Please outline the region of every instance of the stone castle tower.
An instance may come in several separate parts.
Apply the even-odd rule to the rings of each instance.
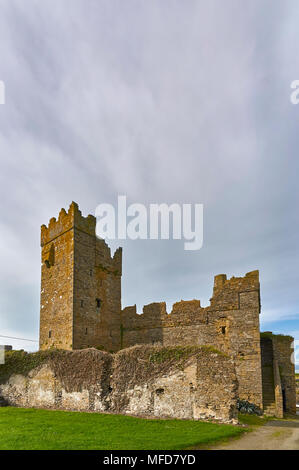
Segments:
[[[104,240],[97,238],[95,234],[96,220],[94,216],[83,217],[77,204],[73,202],[70,206],[68,212],[62,209],[57,220],[52,217],[48,226],[42,225],[41,230],[41,259],[42,263],[41,274],[40,345],[40,349],[58,348],[63,349],[78,349],[90,347],[101,347],[107,350],[115,351],[120,349],[121,305],[122,248],[118,248],[112,258],[110,249]]]

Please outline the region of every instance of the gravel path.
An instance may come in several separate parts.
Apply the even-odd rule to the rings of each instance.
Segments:
[[[256,428],[255,430],[246,434],[239,439],[217,446],[213,447],[214,450],[299,450],[299,415],[298,418],[289,420],[280,420],[270,421],[264,425]]]

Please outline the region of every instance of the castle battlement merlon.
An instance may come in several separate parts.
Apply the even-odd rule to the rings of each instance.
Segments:
[[[136,305],[125,307],[123,310],[123,317],[128,319],[133,318],[142,320],[151,316],[153,317],[162,316],[170,317],[175,315],[180,316],[188,315],[192,316],[206,313],[207,311],[220,310],[219,306],[225,310],[239,310],[242,304],[240,306],[240,294],[246,294],[257,293],[253,298],[253,303],[259,300],[259,292],[260,288],[259,279],[259,271],[255,270],[246,274],[244,277],[234,277],[227,279],[227,274],[219,274],[214,277],[214,283],[213,296],[210,300],[210,306],[202,307],[200,300],[196,299],[190,300],[182,300],[174,303],[169,314],[167,311],[165,302],[154,302],[143,306],[142,314],[137,312]]]
[[[143,306],[142,313],[137,313],[136,305],[125,307],[122,311],[122,323],[124,328],[141,328],[150,326],[154,328],[161,326],[171,326],[178,324],[202,323],[206,322],[206,316],[209,310],[209,307],[201,308],[200,301],[195,299],[193,300],[182,300],[173,304],[171,311],[168,314],[166,307],[166,302],[155,302]]]
[[[93,215],[89,215],[86,217],[82,216],[82,214],[77,203],[72,202],[67,213],[64,208],[61,209],[57,220],[55,217],[50,219],[48,226],[47,227],[44,223],[41,227],[41,245],[42,247],[64,233],[73,228],[76,228],[92,236],[96,235],[95,234],[96,223],[96,219]]]
[[[219,274],[214,277],[214,283],[213,296],[224,289],[237,290],[237,291],[242,290],[255,290],[259,289],[259,270],[254,270],[254,271],[246,273],[246,275],[242,277],[234,277],[227,279],[227,274]]]
[[[107,243],[102,239],[96,237],[96,266],[100,268],[104,271],[110,272],[112,274],[122,276],[122,247],[118,247],[115,252],[113,256],[111,256],[111,250]]]
[[[199,312],[206,309],[201,307],[200,300],[192,299],[194,300],[183,300],[174,303],[169,314],[166,308],[166,302],[155,302],[147,304],[143,306],[142,313],[137,313],[137,309],[136,304],[132,306],[128,306],[123,309],[124,313],[131,317],[136,315],[137,318],[143,318],[146,316],[158,316],[160,315],[168,317],[172,315],[180,314],[182,312],[195,311]]]
[[[211,307],[217,309],[222,308],[225,310],[238,310],[247,303],[254,305],[260,309],[260,294],[259,271],[255,270],[256,271],[249,272],[243,277],[233,277],[228,280],[226,274],[220,274],[215,276],[214,281],[213,296],[210,300]]]
[[[195,299],[191,300],[182,300],[173,304],[170,314],[166,311],[166,302],[156,302],[148,304],[143,307],[142,313],[138,313],[136,305],[127,307],[122,310],[122,322],[124,328],[139,328],[152,326],[153,328],[161,325],[165,326],[175,324],[189,324],[208,323],[211,319],[210,315],[214,312],[217,316],[219,312],[244,310],[253,308],[260,313],[260,300],[259,271],[248,272],[244,277],[233,277],[229,280],[225,274],[216,275],[214,279],[214,285],[213,296],[210,300],[210,306],[205,307],[201,307],[200,300]]]

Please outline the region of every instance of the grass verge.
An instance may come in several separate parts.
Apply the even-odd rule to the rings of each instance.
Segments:
[[[220,441],[241,435],[246,429],[237,426],[198,421],[180,420],[170,420],[144,419],[127,416],[78,412],[72,412],[4,407],[0,411],[0,450],[179,450]]]
[[[266,416],[260,416],[253,414],[247,414],[239,413],[238,418],[240,424],[243,424],[249,426],[260,426],[265,424],[269,419],[273,419]]]

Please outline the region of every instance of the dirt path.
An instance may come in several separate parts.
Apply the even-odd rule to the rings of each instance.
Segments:
[[[239,439],[217,446],[213,447],[213,450],[299,450],[299,419],[292,419],[290,420],[280,420],[270,421],[264,425],[256,428],[255,430],[246,434]]]

